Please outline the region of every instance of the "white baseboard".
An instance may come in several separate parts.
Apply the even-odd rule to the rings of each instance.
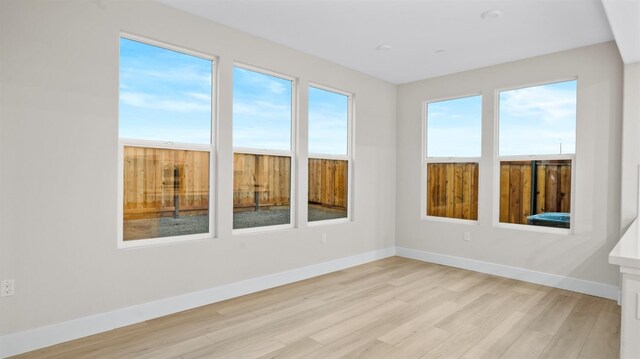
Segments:
[[[455,267],[494,275],[548,286],[605,298],[615,300],[619,300],[619,288],[612,285],[573,278],[521,268],[469,259],[402,247],[396,247],[396,255],[407,258]]]
[[[0,358],[19,354],[144,321],[232,298],[287,284],[377,260],[396,255],[403,257],[475,271],[568,290],[615,300],[619,300],[619,288],[611,285],[562,276],[515,267],[400,247],[382,249],[264,276],[224,285],[200,291],[124,308],[21,332],[0,336]]]
[[[336,271],[395,255],[395,247],[382,249],[342,258],[278,273],[272,274],[160,300],[132,306],[108,312],[59,323],[21,332],[0,336],[0,357],[2,358],[30,351],[125,326],[232,298],[287,284]]]

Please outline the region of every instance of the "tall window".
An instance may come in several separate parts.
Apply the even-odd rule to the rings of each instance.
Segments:
[[[293,156],[292,129],[294,80],[279,75],[269,74],[242,67],[236,66],[234,70],[233,101],[233,142],[234,150],[233,229],[244,230],[256,227],[288,228],[292,226],[291,213],[292,174]]]
[[[211,193],[212,135],[212,89],[213,59],[182,50],[169,48],[164,45],[147,43],[137,39],[122,37],[120,43],[119,136],[119,187],[120,197],[119,242],[121,246],[160,243],[189,239],[212,237]]]
[[[572,201],[572,175],[575,158],[576,128],[576,92],[577,82],[575,80],[499,92],[499,143],[498,154],[500,166],[499,222],[505,223],[552,227],[569,229],[571,225]]]
[[[435,102],[429,102],[426,107],[426,139],[425,154],[423,158],[423,171],[426,170],[425,192],[426,196],[426,204],[422,213],[429,217],[441,217],[468,220],[478,220],[478,182],[479,162],[481,150],[482,96],[472,96]]]
[[[351,107],[351,96],[337,91],[310,86],[309,91],[309,134],[308,138],[309,152],[308,177],[308,221],[310,222],[348,218],[349,197],[350,139]]]

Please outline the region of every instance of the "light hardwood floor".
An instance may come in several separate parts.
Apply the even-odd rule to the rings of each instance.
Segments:
[[[514,358],[603,359],[618,358],[619,348],[620,309],[614,301],[509,279],[397,257],[393,257],[307,280],[160,318],[25,354],[23,358],[325,358]]]

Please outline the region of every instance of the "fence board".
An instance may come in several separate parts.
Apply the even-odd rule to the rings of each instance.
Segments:
[[[309,158],[309,164],[308,183],[309,187],[308,192],[309,193],[308,202],[311,203],[343,208],[347,208],[348,166],[348,161],[340,160],[317,159]]]
[[[257,191],[259,206],[289,205],[290,201],[290,157],[280,156],[261,155],[234,153],[234,208],[249,207],[255,206],[256,192]]]
[[[208,211],[209,193],[209,153],[204,151],[196,151],[161,149],[125,146],[124,151],[123,176],[123,207],[125,219],[142,218],[155,218],[172,215],[175,209],[174,198],[176,194],[180,200],[178,208],[182,211]],[[177,178],[173,177],[176,168],[179,174]]]
[[[532,161],[506,161],[500,163],[500,222],[507,223],[526,224],[529,215],[547,212],[562,212],[571,213],[571,160],[556,160],[552,161],[538,161],[534,175],[537,186],[532,188]],[[535,205],[531,202],[532,198],[531,193],[533,189],[534,192]]]
[[[477,195],[478,163],[428,163],[427,168],[427,215],[432,216],[477,220]]]

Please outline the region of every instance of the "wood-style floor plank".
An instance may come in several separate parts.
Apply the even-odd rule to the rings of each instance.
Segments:
[[[619,354],[620,322],[620,308],[614,301],[510,279],[397,257],[392,257],[329,274],[209,305],[24,354],[21,358],[325,358],[390,358],[537,359],[542,358],[593,359],[616,358]]]

